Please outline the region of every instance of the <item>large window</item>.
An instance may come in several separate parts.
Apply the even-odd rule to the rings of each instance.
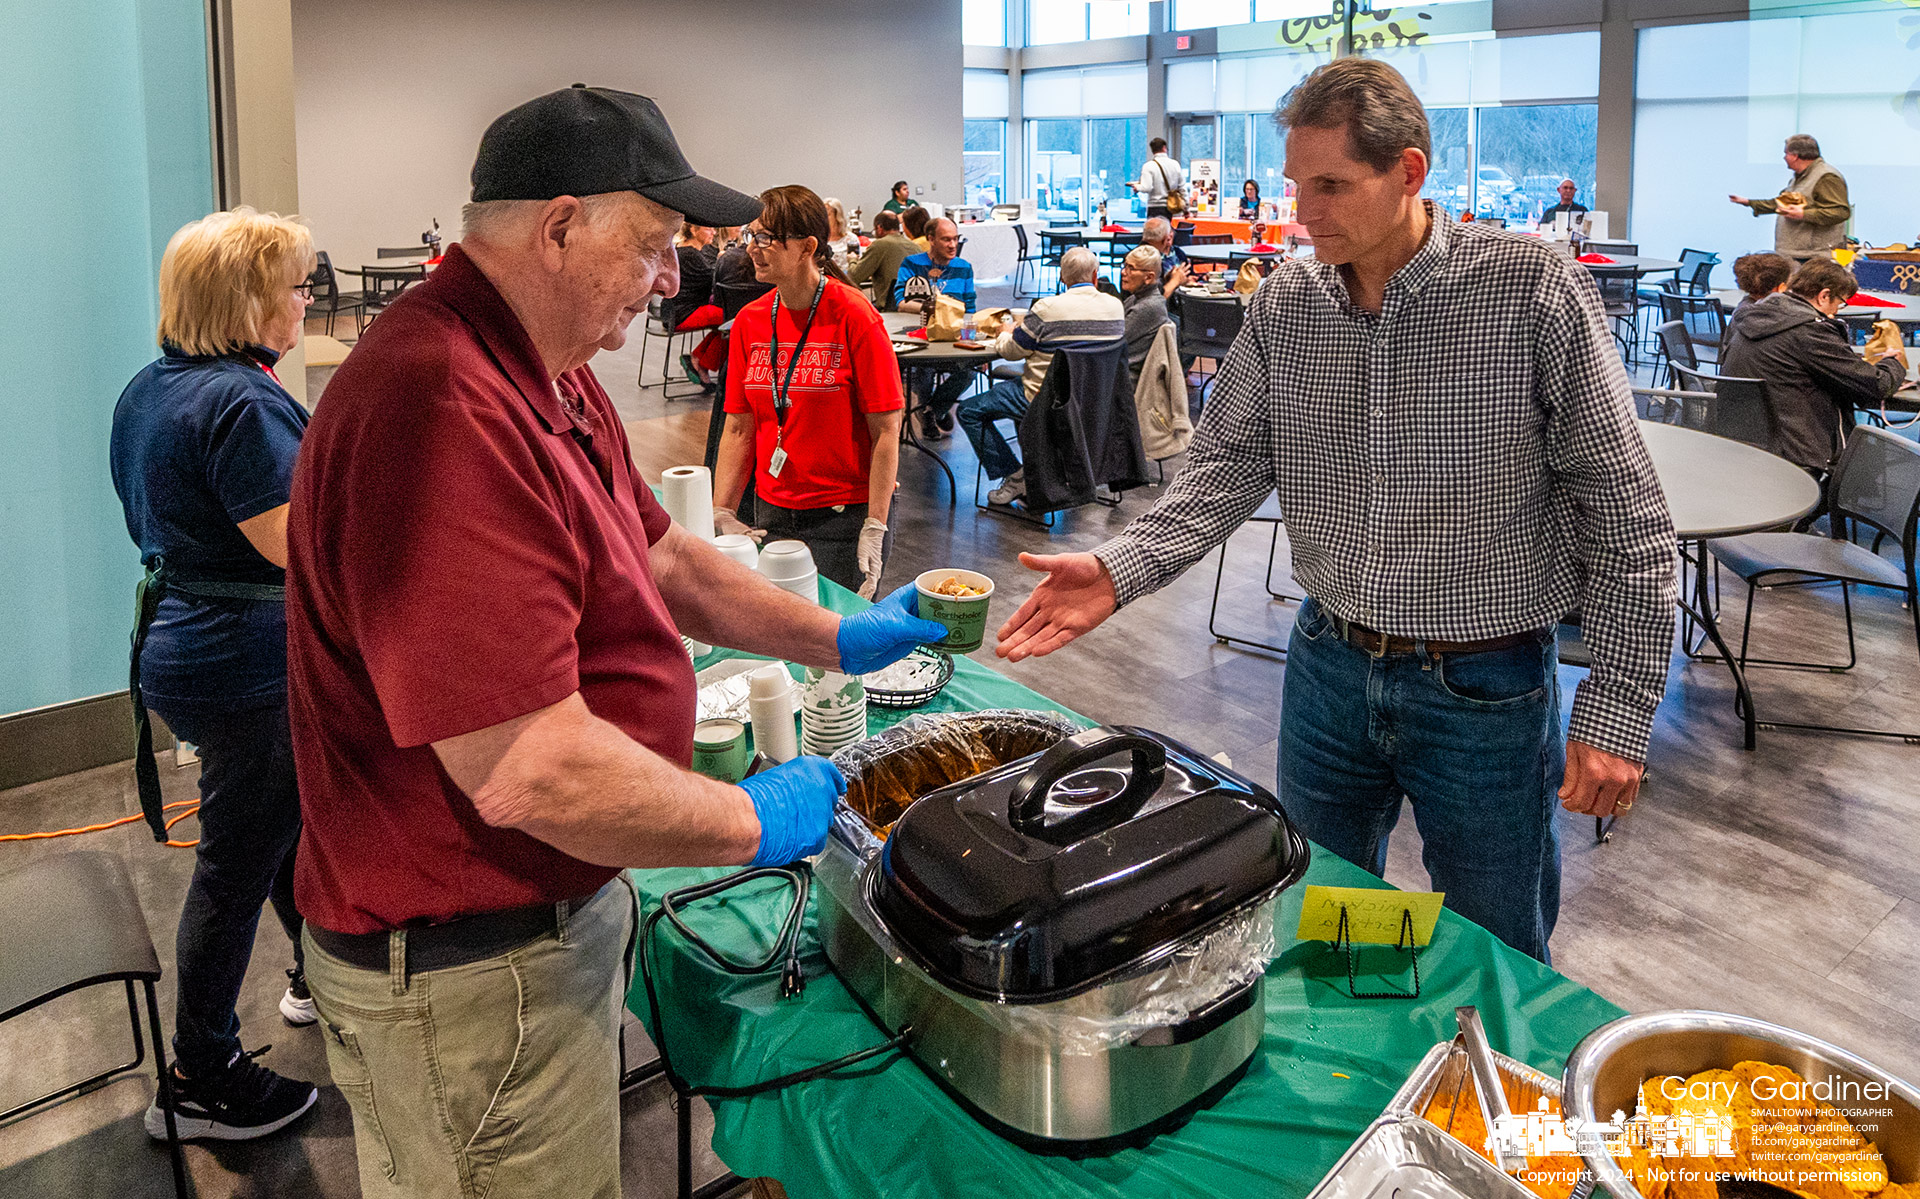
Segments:
[[[1400,69],[1428,109],[1434,149],[1424,196],[1457,213],[1465,209],[1517,223],[1536,221],[1544,209],[1558,203],[1557,187],[1563,177],[1575,179],[1578,198],[1591,206],[1595,183],[1599,34],[1575,33],[1504,39],[1488,38],[1436,42],[1368,52]]]
[[[990,206],[1002,202],[1005,159],[1005,120],[988,120],[970,119],[963,122],[964,195],[966,204]]]
[[[1038,45],[1080,41],[1098,38],[1142,35],[1146,33],[1148,4],[1143,0],[1029,0],[1027,7],[1028,18],[1027,45]]]
[[[1004,184],[1006,123],[1008,108],[1008,78],[1005,72],[978,70],[963,71],[963,161],[964,171],[963,204],[990,205],[1002,202],[1007,194]]]
[[[1920,222],[1912,197],[1920,193],[1920,48],[1914,41],[1916,18],[1910,9],[1890,5],[1881,10],[1806,17],[1650,28],[1640,31],[1636,85],[1632,235],[1649,253],[1675,257],[1683,247],[1710,249],[1721,257],[1720,281],[1730,279],[1730,263],[1740,254],[1773,247],[1774,217],[1757,218],[1727,201],[1728,194],[1769,198],[1784,188],[1790,176],[1781,159],[1785,137],[1804,132],[1817,138],[1824,158],[1846,176],[1854,212],[1849,233],[1869,242],[1912,241]]]
[[[1076,118],[1027,121],[1029,176],[1040,214],[1045,219],[1084,219],[1084,120]]]
[[[962,44],[998,47],[1007,45],[1007,19],[1006,0],[962,0]]]
[[[1125,66],[1025,72],[1022,77],[1022,106],[1026,121],[1027,168],[1022,195],[1033,194],[1043,217],[1056,220],[1089,219],[1106,199],[1110,218],[1137,213],[1133,195],[1125,186],[1126,179],[1135,178],[1145,155],[1146,72],[1143,64]]]

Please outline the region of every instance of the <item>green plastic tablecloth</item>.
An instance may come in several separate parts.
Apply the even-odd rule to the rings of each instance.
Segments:
[[[1281,896],[1275,921],[1280,952],[1267,972],[1265,1037],[1245,1078],[1215,1105],[1144,1147],[1085,1162],[1032,1154],[996,1136],[966,1114],[912,1062],[897,1054],[767,1096],[714,1102],[713,1150],[737,1175],[777,1177],[795,1199],[926,1196],[1305,1196],[1381,1110],[1430,1046],[1455,1034],[1454,1007],[1477,1005],[1495,1048],[1557,1076],[1580,1037],[1623,1011],[1447,911],[1420,957],[1421,997],[1411,1000],[1354,1000],[1346,994],[1345,960],[1323,943],[1293,940],[1305,884],[1386,888],[1383,881],[1328,853],[1317,851],[1304,883]],[[745,1085],[827,1061],[884,1039],[825,962],[810,905],[804,933],[806,990],[794,1000],[778,999],[776,976],[737,978],[696,957],[664,924],[656,932],[653,957],[669,1049],[676,1069],[695,1085]],[[736,892],[696,908],[689,921],[702,936],[741,959],[766,955],[787,895],[767,884],[759,895]],[[1044,697],[978,664],[962,660],[949,687],[922,712],[1011,707],[1067,712]],[[665,891],[724,875],[723,869],[632,871],[647,911]],[[1408,981],[1386,950],[1367,950],[1360,987]],[[861,602],[823,581],[829,607],[850,611]],[[644,1022],[649,1015],[637,976],[628,1005]],[[874,732],[907,715],[873,711]]]

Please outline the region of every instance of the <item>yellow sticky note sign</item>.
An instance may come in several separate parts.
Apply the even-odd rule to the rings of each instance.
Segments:
[[[1444,899],[1444,893],[1317,886],[1305,888],[1297,939],[1333,942],[1337,939],[1342,907],[1347,911],[1349,937],[1356,944],[1394,944],[1402,942],[1403,911],[1411,913],[1415,945],[1424,946],[1430,942]]]

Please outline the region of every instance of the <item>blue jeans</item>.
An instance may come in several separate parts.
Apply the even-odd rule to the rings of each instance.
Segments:
[[[1398,654],[1377,659],[1343,640],[1325,611],[1311,598],[1303,604],[1290,639],[1283,691],[1278,784],[1283,807],[1302,832],[1321,846],[1377,874],[1384,872],[1388,836],[1397,821],[1403,794],[1410,798],[1433,888],[1446,892],[1446,907],[1487,929],[1509,945],[1544,962],[1559,906],[1560,868],[1555,818],[1566,755],[1560,733],[1555,644],[1548,633],[1538,643],[1471,655]]]
[[[995,423],[1002,419],[1012,419],[1017,426],[1030,408],[1021,380],[999,380],[985,392],[968,398],[961,403],[957,418],[973,447],[986,475],[995,479],[1004,479],[1020,469],[1021,461]]]
[[[936,418],[945,417],[979,378],[977,371],[963,367],[958,369],[916,368],[910,372],[913,385],[922,395],[924,409]]]
[[[176,940],[177,984],[174,1050],[182,1071],[190,1075],[218,1071],[241,1049],[235,1004],[250,961],[262,905],[270,900],[292,943],[295,966],[300,965],[302,922],[293,902],[292,876],[301,820],[285,698],[270,706],[219,713],[153,707],[180,738],[194,744],[201,759],[199,830],[195,867],[180,917]]]

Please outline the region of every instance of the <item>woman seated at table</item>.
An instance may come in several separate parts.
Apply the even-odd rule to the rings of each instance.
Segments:
[[[661,322],[669,332],[687,329],[712,329],[723,321],[719,308],[711,304],[714,268],[718,258],[714,228],[685,223],[675,240],[680,282],[677,294],[662,302]],[[690,380],[708,388],[713,386],[712,372],[719,364],[707,354],[691,351],[681,354],[680,365]]]
[[[1817,259],[1802,265],[1792,276],[1784,293],[1770,295],[1742,311],[1730,324],[1728,344],[1721,365],[1723,375],[1761,379],[1778,425],[1770,450],[1824,480],[1843,444],[1856,405],[1877,405],[1903,386],[1909,364],[1899,348],[1870,362],[1854,349],[1845,325],[1835,317],[1858,291],[1853,275],[1831,260]]]
[[[801,540],[809,546],[819,573],[871,599],[878,586],[888,545],[887,521],[897,475],[899,436],[904,405],[899,368],[881,316],[830,259],[828,211],[819,197],[805,186],[791,185],[762,192],[763,213],[749,232],[749,250],[757,277],[773,289],[741,311],[732,330],[725,402],[726,422],[718,454],[714,501],[718,531]],[[756,487],[756,528],[750,528],[737,513],[750,472]]]
[[[1736,259],[1733,265],[1734,275],[1743,297],[1729,316],[1730,320],[1772,294],[1785,291],[1793,269],[1791,260],[1777,253],[1768,252],[1744,255]]]
[[[862,249],[859,237],[852,233],[845,209],[838,199],[829,197],[823,200],[828,212],[830,235],[828,245],[835,266],[844,272],[853,260],[858,258]]]
[[[1261,200],[1261,196],[1258,183],[1253,179],[1247,179],[1243,186],[1243,194],[1239,202],[1238,220],[1251,221],[1258,219]]]
[[[907,236],[915,243],[921,253],[930,252],[930,230],[933,219],[924,207],[916,205],[901,214],[902,223]]]

